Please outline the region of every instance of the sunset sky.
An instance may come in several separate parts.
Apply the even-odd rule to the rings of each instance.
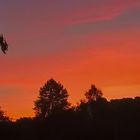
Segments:
[[[85,91],[89,89],[92,83],[102,90],[106,99],[140,96],[140,0],[0,0],[0,33],[3,33],[9,45],[9,50],[6,56],[1,52],[0,54],[0,105],[10,117],[16,118],[24,116],[33,116],[33,101],[36,100],[39,93],[39,89],[45,82],[51,78],[61,82],[68,91],[70,102],[75,103],[84,98]]]

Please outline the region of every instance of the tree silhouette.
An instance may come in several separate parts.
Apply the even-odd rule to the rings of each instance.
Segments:
[[[63,111],[64,110],[68,108],[69,104],[67,100],[68,98],[68,94],[66,89],[64,89],[63,84],[62,86],[60,82],[57,82],[53,79],[51,79],[47,81],[44,86],[40,88],[38,100],[35,101],[35,108],[34,108],[36,115],[36,117],[42,118],[43,119],[54,113]]]
[[[6,116],[5,113],[1,108],[0,106],[0,121],[9,121],[9,117]]]
[[[88,101],[93,100],[91,101],[96,101],[101,98],[103,94],[101,90],[98,89],[95,85],[91,85],[91,87],[85,94],[86,98]]]
[[[80,106],[79,104],[78,110],[79,110],[84,113],[81,114],[87,114],[85,115],[81,115],[87,117],[92,120],[94,115],[92,115],[96,113],[94,112],[97,112],[98,109],[101,104],[101,102],[102,102],[104,98],[102,98],[103,92],[102,94],[101,90],[98,89],[95,85],[91,85],[91,87],[85,94],[85,98],[86,96],[87,101],[81,101]]]

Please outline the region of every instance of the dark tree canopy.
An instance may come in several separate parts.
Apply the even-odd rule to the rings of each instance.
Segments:
[[[101,90],[98,89],[95,85],[91,85],[91,87],[85,94],[87,100],[90,101],[91,100],[92,101],[96,101],[101,98],[103,94]]]
[[[6,116],[5,113],[1,108],[0,106],[0,121],[9,121],[9,117]]]
[[[44,86],[40,88],[39,95],[38,99],[35,102],[35,106],[34,111],[35,109],[36,116],[43,119],[54,113],[62,111],[68,108],[69,104],[67,100],[68,100],[68,95],[67,91],[60,82],[57,82],[53,79],[51,79],[47,81]]]
[[[81,100],[81,102],[74,107],[70,106],[67,100],[68,96],[67,92],[60,83],[52,79],[48,80],[44,86],[40,88],[40,90],[38,98],[35,102],[35,106],[36,116],[32,118],[24,117],[19,119],[14,122],[10,121],[6,121],[5,113],[0,109],[0,139],[5,140],[13,139],[16,140],[48,140],[71,140],[75,139],[86,140],[140,140],[140,97],[131,98],[115,99],[108,101],[102,96],[102,92],[93,85],[92,84],[91,88],[85,93],[87,100]],[[43,118],[37,118],[41,116]]]

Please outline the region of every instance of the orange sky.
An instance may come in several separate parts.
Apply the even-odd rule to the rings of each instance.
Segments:
[[[9,44],[9,50],[7,55],[0,54],[0,104],[10,117],[17,118],[24,116],[33,116],[33,101],[37,99],[39,89],[45,82],[51,78],[61,82],[68,91],[70,102],[75,103],[84,98],[85,91],[89,89],[91,84],[94,84],[102,90],[107,99],[140,96],[140,17],[139,19],[140,11],[140,0],[113,0],[115,1],[107,0],[98,2],[97,0],[93,2],[89,0],[78,2],[68,0],[67,3],[63,0],[57,1],[56,0],[39,3],[36,1],[30,1],[25,0],[20,3],[17,0],[13,3],[2,0],[0,4],[1,13],[0,11],[1,23],[0,28],[6,37]]]

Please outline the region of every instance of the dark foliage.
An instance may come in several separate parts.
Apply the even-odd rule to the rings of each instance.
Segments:
[[[8,116],[7,117],[5,113],[1,108],[0,106],[0,122],[6,121],[10,121],[9,117]]]
[[[95,85],[91,85],[91,87],[85,94],[87,100],[90,101],[96,101],[101,98],[103,94],[101,90],[98,89]]]
[[[8,45],[3,36],[4,35],[0,35],[0,46],[3,53],[6,54],[6,52],[8,49]]]
[[[39,119],[44,119],[55,113],[60,112],[66,110],[69,106],[69,104],[67,100],[68,99],[68,95],[67,90],[62,87],[64,86],[60,84],[62,83],[57,82],[53,79],[51,79],[41,88],[40,89],[38,100],[35,101],[35,107],[34,109],[36,113],[36,117],[41,118]]]
[[[130,98],[117,99],[108,101],[104,98],[101,95],[100,98],[91,98],[94,100],[83,100],[75,107],[70,107],[66,109],[61,108],[61,111],[54,110],[57,112],[51,114],[47,118],[43,119],[38,119],[37,117],[33,118],[23,118],[19,119],[15,122],[5,121],[0,122],[0,138],[3,140],[43,140],[75,140],[73,139],[80,140],[80,139],[87,140],[140,140],[140,97]],[[54,81],[50,81],[53,83],[46,84],[40,91],[40,96],[46,97],[46,90],[47,92],[51,89],[57,89],[57,92],[54,90],[56,95],[63,90],[63,86]],[[102,93],[96,88],[90,88],[97,93]],[[47,98],[48,96],[51,94],[47,94]],[[45,104],[49,104],[46,101]],[[49,88],[48,85],[51,85]],[[52,84],[54,87],[52,88]],[[63,92],[66,93],[68,92]],[[88,91],[86,94],[87,95]],[[90,106],[90,111],[89,109]],[[67,96],[66,97],[67,100]]]

